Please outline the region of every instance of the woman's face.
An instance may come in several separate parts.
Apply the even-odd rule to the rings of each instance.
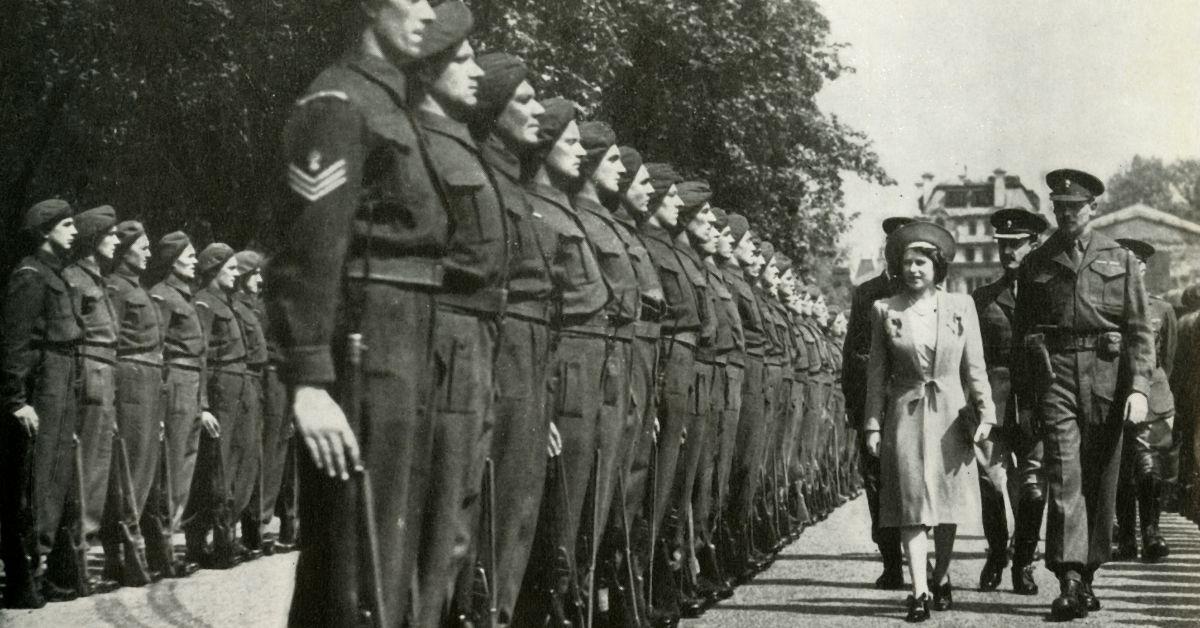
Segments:
[[[910,248],[904,252],[901,262],[901,275],[906,286],[913,291],[919,291],[928,289],[934,285],[935,269],[933,261],[929,255],[919,250]]]

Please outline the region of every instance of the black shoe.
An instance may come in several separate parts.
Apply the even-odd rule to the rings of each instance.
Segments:
[[[1168,556],[1170,551],[1165,539],[1154,530],[1143,535],[1143,560],[1148,563],[1152,563],[1157,562]]]
[[[933,609],[939,611],[945,611],[951,609],[953,605],[952,585],[948,575],[946,582],[933,588]]]
[[[4,595],[4,608],[11,609],[39,609],[44,607],[47,602],[34,588],[28,587],[23,587],[18,590],[11,588],[6,589]]]
[[[1080,595],[1083,585],[1079,580],[1067,579],[1062,581],[1060,595],[1052,602],[1051,615],[1056,621],[1068,621],[1087,617],[1088,610]]]
[[[1138,557],[1138,550],[1136,540],[1133,536],[1123,535],[1117,541],[1111,555],[1111,560],[1120,562],[1136,560]]]
[[[62,602],[75,600],[79,597],[78,593],[72,588],[61,587],[47,580],[43,580],[40,592],[44,602]]]
[[[88,587],[93,594],[102,594],[111,592],[121,587],[121,583],[116,579],[108,578],[102,575],[95,575],[88,578]]]
[[[1002,551],[999,553],[990,553],[981,571],[979,583],[979,590],[984,592],[996,590],[1002,581],[1003,572],[1008,562],[1006,553]]]
[[[1083,582],[1080,590],[1079,597],[1080,601],[1089,612],[1097,611],[1101,609],[1101,604],[1097,596],[1095,595],[1091,584],[1087,582]]]
[[[931,604],[930,594],[926,593],[918,598],[910,594],[907,600],[907,606],[908,610],[905,619],[906,622],[917,623],[925,621],[929,619],[931,614],[930,608]]]
[[[200,567],[197,563],[186,560],[178,560],[165,575],[169,578],[183,578],[191,576],[198,571]]]
[[[1015,562],[1011,572],[1012,576],[1013,592],[1020,595],[1037,595],[1039,591],[1038,586],[1034,577],[1034,564],[1017,565]]]
[[[882,590],[898,590],[903,589],[905,585],[902,568],[898,565],[889,564],[885,564],[883,572],[875,582],[875,588]]]

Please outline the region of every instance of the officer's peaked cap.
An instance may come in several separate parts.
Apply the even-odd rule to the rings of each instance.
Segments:
[[[1116,242],[1131,252],[1143,262],[1147,261],[1155,254],[1156,250],[1154,246],[1146,242],[1137,239],[1129,238],[1117,238]]]
[[[882,220],[882,228],[886,236],[889,235],[900,227],[913,221],[914,218],[907,216],[892,216]]]
[[[1048,228],[1048,221],[1040,215],[1023,209],[1013,208],[997,210],[989,219],[994,231],[994,237],[998,239],[1017,239],[1038,236]]]
[[[1088,202],[1103,194],[1105,190],[1104,184],[1096,177],[1081,170],[1069,169],[1058,169],[1047,174],[1045,180],[1051,190],[1050,197],[1051,201],[1081,201]]]

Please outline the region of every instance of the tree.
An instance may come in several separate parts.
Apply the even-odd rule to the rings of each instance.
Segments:
[[[22,0],[0,27],[5,46],[0,54],[0,125],[7,133],[0,151],[0,174],[5,184],[0,202],[0,246],[12,256],[11,237],[26,207],[43,198],[59,195],[82,206],[112,203],[123,217],[141,218],[154,235],[182,227],[203,243],[218,238],[239,247],[253,241],[279,185],[278,140],[289,107],[315,74],[345,48],[344,18],[357,3],[335,0],[234,2],[225,0],[133,0],[123,4],[92,0]],[[475,40],[481,49],[502,49],[524,56],[534,69],[541,93],[576,98],[592,116],[610,121],[623,139],[656,160],[672,161],[690,176],[708,178],[716,191],[715,204],[745,212],[759,230],[803,264],[835,243],[851,218],[842,214],[841,172],[849,171],[879,183],[890,183],[866,137],[816,108],[814,97],[824,83],[849,70],[838,58],[839,46],[828,41],[828,24],[812,0],[468,0],[476,14]]]
[[[1137,203],[1141,203],[1176,215],[1189,220],[1200,222],[1200,159],[1181,159],[1169,164],[1164,163],[1160,158],[1135,155],[1129,163],[1108,180],[1100,209],[1103,214]]]

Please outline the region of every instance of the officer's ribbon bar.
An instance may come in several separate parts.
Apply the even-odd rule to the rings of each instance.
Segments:
[[[321,171],[311,175],[295,164],[289,164],[288,181],[291,189],[309,201],[314,202],[327,195],[345,183],[347,179],[346,163],[344,159],[340,159]]]

